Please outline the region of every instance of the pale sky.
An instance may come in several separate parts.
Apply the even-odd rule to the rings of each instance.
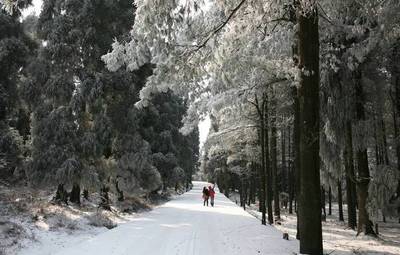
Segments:
[[[198,124],[199,129],[199,133],[200,133],[199,137],[200,143],[200,148],[202,148],[205,141],[206,141],[209,131],[211,125],[211,121],[208,115],[207,116],[204,120],[200,121],[199,126]]]
[[[32,6],[22,11],[22,15],[24,18],[29,15],[33,13],[34,13],[38,16],[40,13],[42,5],[43,0],[33,0],[32,2]]]

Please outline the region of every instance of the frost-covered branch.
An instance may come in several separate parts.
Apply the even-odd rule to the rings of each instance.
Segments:
[[[203,41],[200,45],[196,45],[196,50],[200,50],[202,48],[206,46],[206,45],[212,37],[219,33],[229,22],[244,4],[247,0],[241,0],[241,1],[231,12],[228,16],[222,23],[215,27],[213,31],[211,31],[207,37]]]

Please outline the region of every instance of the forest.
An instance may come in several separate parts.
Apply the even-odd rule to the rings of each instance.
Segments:
[[[114,3],[99,1],[45,1],[40,16],[28,16],[20,23],[20,10],[30,2],[19,1],[12,15],[2,12],[1,35],[1,144],[2,180],[12,183],[22,180],[37,187],[57,186],[57,199],[67,203],[66,189],[72,189],[69,201],[80,204],[81,191],[87,196],[92,189],[99,189],[107,193],[110,188],[119,195],[118,199],[123,200],[126,194],[149,193],[161,188],[188,186],[197,161],[198,145],[197,130],[193,130],[189,135],[184,136],[179,133],[180,122],[187,108],[185,100],[167,91],[154,96],[151,107],[139,110],[133,106],[138,99],[138,93],[144,85],[146,78],[152,74],[154,67],[149,63],[136,72],[111,72],[106,69],[100,58],[109,51],[114,38],[125,38],[134,21],[130,1],[121,1]],[[113,11],[105,20],[102,14]],[[106,208],[109,202],[103,201]]]
[[[79,206],[95,198],[97,207],[107,211],[115,210],[116,203],[139,198],[149,201],[188,191],[193,187],[193,180],[200,179],[216,184],[220,192],[245,209],[254,208],[261,225],[281,225],[289,214],[296,219],[295,239],[299,240],[298,252],[302,254],[324,254],[323,225],[332,214],[332,207],[337,205],[337,220],[353,231],[355,237],[366,236],[379,240],[382,223],[398,230],[400,222],[400,4],[397,0],[120,0],[42,0],[40,12],[27,14],[23,11],[32,6],[32,0],[0,0],[0,189],[26,189],[51,192],[51,202],[62,207]],[[199,142],[199,124],[209,121],[208,135],[203,144]],[[3,195],[0,191],[0,208]]]

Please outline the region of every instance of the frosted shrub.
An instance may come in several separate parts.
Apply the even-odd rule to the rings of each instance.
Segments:
[[[117,224],[116,224],[111,220],[102,212],[101,211],[97,211],[97,212],[89,216],[88,215],[89,224],[93,226],[100,227],[105,227],[109,229],[111,229],[117,226]]]

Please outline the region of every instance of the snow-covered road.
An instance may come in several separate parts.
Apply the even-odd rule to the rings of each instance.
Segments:
[[[201,200],[201,192],[206,183],[195,182],[192,190],[161,206],[148,213],[143,214],[131,222],[127,223],[67,249],[61,251],[56,255],[189,255],[223,255],[292,254],[298,251],[298,242],[294,240],[287,241],[282,239],[282,233],[273,227],[269,226],[262,226],[259,221],[219,193],[216,194],[215,207],[204,207]]]

